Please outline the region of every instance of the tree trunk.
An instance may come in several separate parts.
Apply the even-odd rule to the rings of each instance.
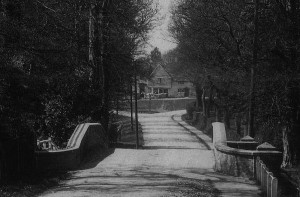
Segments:
[[[109,63],[110,65],[109,57],[105,57],[104,61],[103,62],[103,99],[102,104],[103,102],[102,109],[102,123],[105,130],[108,131],[109,115],[110,103],[111,98],[110,97],[110,84],[109,79],[110,81]],[[106,47],[105,48],[106,50]]]
[[[300,153],[300,147],[299,143],[300,137],[299,131],[300,127],[299,107],[300,109],[299,100],[300,95],[299,80],[299,52],[298,54],[299,48],[300,33],[299,18],[299,9],[300,5],[298,0],[291,0],[290,3],[291,12],[290,13],[290,17],[292,24],[290,29],[292,41],[292,46],[289,47],[291,59],[290,63],[290,67],[293,72],[289,80],[287,87],[288,109],[289,107],[288,120],[289,124],[287,128],[288,128],[287,132],[290,151],[291,157],[291,165],[299,164],[300,159],[298,158]]]
[[[200,85],[198,84],[197,83],[195,88],[196,94],[196,110],[199,111],[200,107],[200,103],[202,103],[202,89]]]
[[[254,126],[254,105],[255,97],[254,92],[255,86],[254,88],[255,67],[257,67],[258,55],[258,38],[259,34],[258,29],[258,25],[259,15],[258,17],[259,11],[259,0],[255,0],[255,4],[254,23],[254,28],[253,47],[253,51],[252,56],[253,62],[251,66],[251,79],[250,90],[249,109],[249,118],[248,135],[252,137],[255,137]]]
[[[82,46],[81,48],[80,36],[80,32],[79,17],[81,10],[81,5],[80,7],[79,2],[77,2],[75,8],[76,6],[76,15],[74,21],[75,31],[77,42],[76,40],[77,48],[77,54],[76,61],[77,67],[80,63],[80,53]],[[90,2],[90,7],[89,24],[89,51],[90,49],[90,43],[91,35],[90,33],[92,28],[90,27],[92,22],[91,14],[92,10],[92,7]]]
[[[109,113],[110,105],[110,84],[109,80],[110,70],[109,68],[110,64],[110,59],[108,47],[109,37],[109,27],[107,27],[109,23],[108,12],[107,12],[110,2],[111,1],[107,0],[96,3],[98,4],[95,7],[95,16],[96,20],[94,28],[95,39],[94,44],[90,46],[92,50],[90,51],[95,53],[93,57],[96,61],[96,65],[95,66],[97,74],[98,80],[98,84],[97,88],[99,88],[102,95],[100,102],[101,109],[99,115],[102,125],[106,132],[108,132],[109,121],[110,117]],[[89,13],[92,15],[93,17],[93,13]],[[108,133],[107,134],[108,137]]]
[[[130,105],[131,119],[131,129],[132,133],[134,131],[133,128],[134,130],[133,125],[134,125],[133,120],[133,91],[132,84],[132,80],[130,77]],[[150,99],[150,94],[149,97]]]
[[[89,14],[89,38],[88,53],[89,61],[90,61],[92,65],[94,60],[93,54],[94,55],[93,47],[94,43],[94,25],[93,14],[93,10],[95,6],[94,7],[93,3],[90,3]]]
[[[292,164],[292,153],[290,143],[290,130],[286,125],[282,130],[282,134],[283,150],[283,160],[281,166],[283,168],[287,168],[291,166]]]
[[[215,110],[216,122],[220,122],[220,114],[219,109],[217,105],[215,105]]]
[[[206,116],[207,116],[207,114],[206,111],[207,113],[206,108],[205,95],[206,91],[204,87],[202,89],[202,105],[203,115]]]
[[[286,120],[286,124],[282,130],[282,132],[283,138],[282,136],[283,144],[283,151],[284,149],[283,156],[282,166],[283,168],[290,167],[299,162],[298,155],[299,157],[299,149],[300,147],[299,142],[300,138],[299,131],[299,101],[298,103],[299,95],[299,88],[297,88],[297,83],[294,83],[290,81],[288,84],[287,89],[287,95],[286,95],[288,102],[288,112],[285,116]]]
[[[238,113],[235,118],[235,123],[237,134],[239,134],[240,136],[241,132],[241,117],[240,113]]]
[[[230,129],[231,128],[230,121],[230,117],[229,112],[227,108],[228,107],[225,107],[224,112],[223,121],[226,127],[226,129]]]
[[[216,90],[216,100],[214,102],[215,112],[216,122],[220,122],[220,106],[219,106],[217,101],[219,100],[219,93],[217,88]]]
[[[95,66],[94,50],[95,40],[95,33],[94,24],[95,22],[93,18],[94,18],[93,10],[95,9],[95,5],[91,2],[90,1],[89,16],[89,29],[88,46],[88,57],[89,63],[93,70],[92,77],[92,82],[95,89],[97,89],[99,80],[98,71],[98,67]]]
[[[102,65],[102,71],[103,89],[103,93],[102,91],[103,96],[102,117],[102,123],[105,130],[108,131],[108,126],[110,117],[109,114],[111,97],[110,96],[110,87],[111,89],[110,82],[110,72],[111,58],[109,52],[108,44],[110,41],[110,29],[111,28],[107,27],[109,23],[108,12],[110,0],[107,0],[103,2],[102,8],[100,13],[101,23],[101,37],[102,43],[101,47]]]
[[[209,99],[207,105],[207,117],[210,117],[210,113],[213,103],[213,86],[211,86],[209,90]]]

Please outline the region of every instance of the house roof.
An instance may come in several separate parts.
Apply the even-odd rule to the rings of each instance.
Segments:
[[[191,81],[186,77],[185,77],[183,73],[174,69],[174,65],[169,63],[158,63],[157,65],[151,74],[151,76],[155,75],[155,73],[156,73],[158,69],[163,68],[164,70],[170,77],[171,78],[175,81]]]
[[[166,70],[170,75],[174,81],[191,81],[187,79],[188,78],[184,76],[183,73],[180,73],[175,71],[171,68],[167,67],[164,67]]]
[[[156,75],[159,71],[163,71],[163,75],[164,74],[170,77],[171,79],[172,77],[172,76],[163,65],[162,63],[158,63],[157,65],[152,72],[150,76],[152,77]]]

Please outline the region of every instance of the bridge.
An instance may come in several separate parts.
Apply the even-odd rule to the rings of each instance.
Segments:
[[[260,189],[255,183],[246,179],[221,174],[214,171],[215,162],[213,148],[211,139],[200,131],[188,125],[181,120],[181,116],[185,111],[170,112],[155,114],[140,114],[139,120],[142,126],[144,139],[144,146],[140,149],[116,149],[107,157],[101,160],[101,152],[91,154],[89,159],[81,166],[80,170],[74,171],[69,179],[63,181],[57,186],[41,194],[42,197],[71,196],[169,196],[245,196],[260,196]]]

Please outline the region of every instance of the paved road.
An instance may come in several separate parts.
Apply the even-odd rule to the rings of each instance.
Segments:
[[[139,119],[142,125],[144,139],[145,143],[143,149],[138,150],[128,149],[115,149],[113,153],[101,161],[97,160],[97,154],[92,155],[93,159],[84,166],[82,170],[74,172],[70,178],[64,181],[58,186],[42,194],[43,197],[70,196],[80,197],[85,196],[126,196],[130,197],[139,196],[159,196],[164,197],[173,196],[229,196],[227,197],[240,196],[246,197],[259,196],[260,189],[250,181],[239,178],[221,175],[213,171],[214,161],[211,139],[199,131],[183,122],[180,118],[184,111],[171,112],[156,114],[140,114]]]

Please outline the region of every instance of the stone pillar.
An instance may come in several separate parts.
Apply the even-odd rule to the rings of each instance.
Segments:
[[[226,143],[227,140],[225,127],[224,123],[218,122],[214,122],[213,124],[212,122],[213,130],[213,144],[215,144],[217,142]]]
[[[270,170],[270,171],[275,173],[280,171],[280,167],[282,160],[282,153],[277,150],[277,148],[270,144],[266,142],[258,146],[257,147],[257,151],[260,151],[264,153],[260,155],[260,158],[266,165]]]

